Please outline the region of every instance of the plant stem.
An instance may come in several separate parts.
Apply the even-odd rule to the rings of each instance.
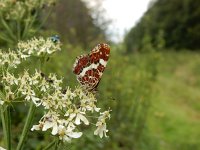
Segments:
[[[60,140],[58,139],[55,144],[55,146],[54,150],[58,150],[59,144],[60,144]]]
[[[1,39],[7,42],[12,44],[13,42],[11,39],[10,40],[8,36],[7,38],[7,34],[6,36],[3,32],[1,33],[0,34],[0,39]]]
[[[36,32],[39,31],[46,22],[50,15],[51,15],[53,9],[52,6],[46,15],[41,23],[38,27],[37,29],[36,27]]]
[[[5,112],[4,113],[6,125],[6,130],[7,134],[6,139],[7,137],[7,150],[11,150],[11,123],[10,110],[10,106],[6,106]]]
[[[2,105],[1,107],[0,105],[1,114],[1,118],[2,122],[3,130],[4,139],[6,144],[7,150],[11,150],[11,122],[10,111],[10,107],[7,105]],[[3,95],[2,91],[0,91],[0,99],[6,100],[4,99],[6,99],[4,93]]]
[[[17,41],[20,41],[21,39],[21,27],[20,20],[17,20]]]
[[[2,14],[0,14],[1,22],[2,24],[8,32],[8,33],[12,39],[12,40],[16,40],[16,38],[12,30],[7,23],[3,18]]]
[[[6,122],[4,114],[4,110],[2,106],[1,107],[1,117],[2,125],[3,129],[4,141],[6,144],[7,145],[8,145],[7,142],[8,144],[7,139],[8,139],[7,136],[8,136],[7,133]]]
[[[33,24],[35,21],[37,17],[38,13],[37,9],[36,12],[33,16],[29,11],[28,15],[28,19],[26,21],[23,33],[22,34],[22,38],[26,38],[27,34],[28,34],[29,30],[33,28]]]
[[[30,131],[30,126],[32,122],[35,112],[36,107],[34,103],[32,102],[31,102],[27,118],[23,129],[22,133],[20,137],[19,144],[18,142],[17,149],[15,150],[21,150],[23,146],[27,136],[29,129]]]
[[[55,140],[52,142],[47,146],[42,150],[48,150],[54,146],[56,144],[57,140]]]

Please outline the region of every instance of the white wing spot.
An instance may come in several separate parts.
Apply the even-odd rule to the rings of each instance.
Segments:
[[[101,64],[105,67],[106,67],[107,61],[105,61],[102,59],[100,59],[99,63],[100,61],[100,65]]]

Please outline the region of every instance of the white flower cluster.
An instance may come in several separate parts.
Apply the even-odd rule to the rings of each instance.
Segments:
[[[31,130],[39,130],[46,131],[50,128],[52,135],[59,136],[60,140],[67,141],[71,141],[72,138],[79,138],[82,134],[82,132],[78,131],[77,127],[82,124],[89,125],[90,121],[87,116],[99,111],[101,109],[96,106],[97,100],[92,93],[83,91],[79,86],[73,91],[68,87],[62,88],[63,81],[57,78],[55,74],[51,74],[47,76],[37,70],[32,76],[26,71],[21,75],[17,77],[7,72],[3,75],[1,83],[4,85],[4,92],[6,96],[5,102],[11,102],[17,100],[21,99],[24,101],[32,101],[37,107],[42,106],[46,111],[45,115],[41,118],[38,125],[34,125]],[[94,134],[98,135],[102,138],[108,131],[106,128],[106,124],[105,120],[110,118],[109,110],[101,113],[96,124],[97,128]]]
[[[19,54],[16,52],[8,50],[10,51],[6,52],[3,52],[1,49],[0,51],[0,67],[5,66],[9,67],[13,67],[16,68],[19,63],[20,65],[21,60]]]
[[[48,55],[61,50],[60,46],[60,42],[59,41],[55,42],[53,42],[51,38],[43,39],[45,38],[40,37],[38,38],[32,38],[32,39],[25,42],[22,41],[18,43],[18,48],[21,52],[29,55],[42,56],[46,56],[48,53]]]
[[[5,16],[6,19],[16,20],[21,19],[26,15],[31,14],[26,12],[29,11],[29,12],[35,9],[39,9],[46,5],[47,6],[49,6],[55,3],[56,3],[57,0],[27,0],[23,1],[15,0],[0,0],[0,13]]]
[[[44,39],[43,37],[38,37],[40,38],[32,38],[31,40],[24,42],[22,42],[22,41],[18,43],[18,47],[17,50],[10,50],[7,52],[0,50],[0,68],[2,69],[3,65],[4,66],[7,68],[11,67],[12,68],[16,68],[18,64],[20,64],[22,60],[24,60],[29,57],[32,56],[48,56],[57,51],[60,51],[61,49],[60,47],[61,45],[59,41],[54,42],[51,38]]]

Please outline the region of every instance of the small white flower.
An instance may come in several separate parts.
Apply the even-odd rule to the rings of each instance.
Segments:
[[[7,72],[5,76],[4,74],[2,79],[4,80],[11,85],[15,85],[14,84],[18,85],[18,79],[13,76],[15,75],[13,75],[8,72]]]
[[[9,50],[8,52],[3,52],[1,49],[0,52],[0,66],[7,65],[8,69],[10,67],[16,68],[17,66],[17,65],[21,63],[20,56],[19,58],[18,52],[13,51]]]
[[[40,125],[33,125],[33,128],[32,126],[31,131],[37,130],[41,130],[43,128],[43,124],[38,124]]]
[[[49,85],[46,80],[47,79],[43,78],[39,85],[39,86],[41,89],[41,91],[46,92],[49,87]]]
[[[57,124],[58,119],[59,119],[57,114],[49,112],[49,113],[45,115],[43,119],[44,120],[43,124],[44,122],[43,126],[42,131],[45,131],[51,128],[52,128],[52,134],[55,134],[53,135],[57,134],[58,122]]]
[[[30,57],[30,55],[22,53],[21,51],[18,51],[18,55],[19,55],[21,59],[25,59],[29,57]]]
[[[80,125],[82,120],[85,125],[89,125],[89,121],[87,119],[83,114],[86,114],[83,112],[77,112],[75,122],[75,124]]]
[[[106,124],[105,123],[103,124],[99,124],[97,128],[94,132],[94,135],[99,135],[101,139],[102,138],[104,134],[105,137],[107,137],[106,133],[109,131],[106,129]]]
[[[26,101],[33,100],[35,97],[35,92],[31,89],[32,88],[27,86],[27,89],[23,89],[25,90],[21,92],[23,93],[21,94],[25,95],[25,99]]]
[[[85,125],[89,125],[89,121],[87,119],[84,115],[86,113],[79,111],[81,110],[76,109],[74,112],[72,109],[69,109],[65,114],[65,116],[69,116],[69,119],[72,120],[75,118],[74,124],[75,122],[76,125],[80,125],[81,124],[81,120]]]
[[[32,98],[31,98],[33,102],[37,107],[41,105],[42,102],[41,101],[39,98],[32,96]]]
[[[106,129],[106,124],[105,120],[108,119],[110,119],[110,112],[109,114],[110,111],[111,110],[107,111],[106,111],[102,113],[100,113],[100,115],[96,124],[97,128],[94,132],[94,135],[99,135],[101,139],[103,136],[107,137],[106,133],[108,132],[107,127]]]
[[[70,88],[68,86],[67,89],[65,93],[63,98],[66,100],[70,99],[68,100],[70,100],[74,98],[75,96],[76,98],[76,94],[72,92]]]
[[[61,125],[60,125],[58,129],[59,131],[58,135],[59,133],[59,138],[64,141],[70,142],[72,138],[80,138],[82,136],[82,132],[73,132],[73,128],[68,128],[70,127],[66,128],[65,126]]]

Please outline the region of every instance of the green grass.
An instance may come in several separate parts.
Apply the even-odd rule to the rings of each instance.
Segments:
[[[161,150],[177,150],[200,149],[200,102],[200,83],[199,85],[200,73],[198,67],[200,64],[200,54],[196,53],[188,52],[180,52],[178,53],[172,52],[168,53],[162,53],[162,60],[159,65],[159,73],[158,80],[156,84],[158,91],[153,101],[153,105],[151,110],[151,114],[148,119],[149,129],[151,130],[151,134],[159,141],[159,146]]]

